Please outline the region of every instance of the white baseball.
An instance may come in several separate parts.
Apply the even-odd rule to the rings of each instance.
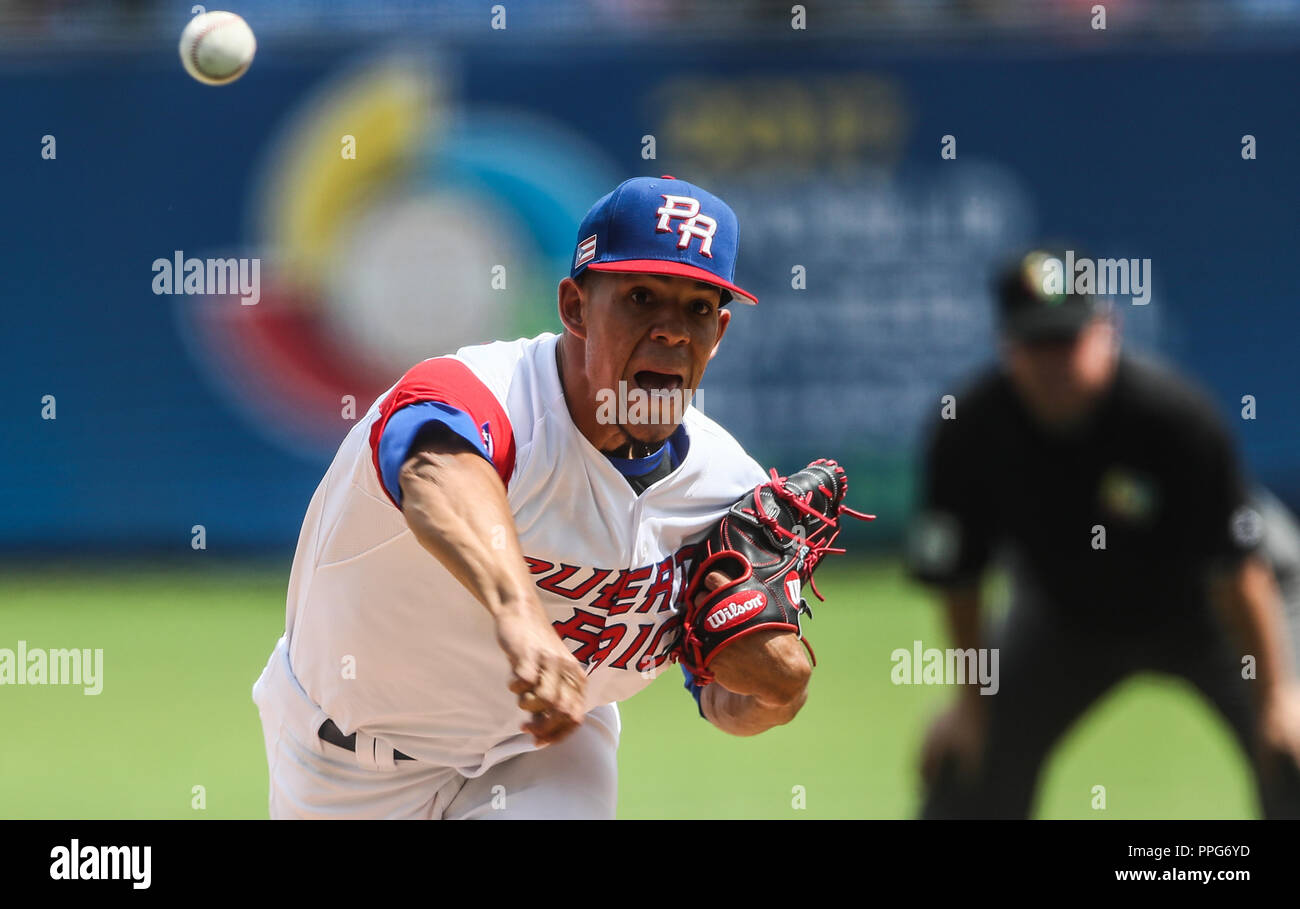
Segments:
[[[256,49],[256,40],[250,27],[239,15],[225,11],[211,11],[195,16],[186,26],[181,35],[179,51],[184,68],[195,79],[208,85],[223,85],[234,81],[244,74],[252,62]]]

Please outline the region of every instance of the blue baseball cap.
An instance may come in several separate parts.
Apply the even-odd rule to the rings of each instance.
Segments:
[[[600,272],[642,273],[688,277],[720,287],[723,305],[734,296],[755,305],[758,298],[734,284],[734,271],[738,248],[738,221],[732,209],[721,199],[693,184],[667,175],[659,177],[638,177],[625,181],[594,204],[580,224],[570,278],[575,278],[587,268]]]

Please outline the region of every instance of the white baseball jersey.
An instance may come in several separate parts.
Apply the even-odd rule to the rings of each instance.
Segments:
[[[676,470],[638,495],[618,469],[579,432],[568,412],[556,364],[557,335],[546,333],[534,338],[462,348],[455,355],[422,361],[379,399],[347,436],[308,506],[288,586],[286,628],[291,669],[305,691],[342,730],[380,737],[407,755],[475,777],[505,758],[536,748],[519,726],[527,718],[506,686],[512,674],[487,610],[414,539],[395,500],[394,480],[385,484],[380,445],[388,421],[415,405],[448,406],[472,419],[486,455],[503,478],[523,551],[541,602],[558,633],[588,672],[588,710],[635,695],[665,664],[679,625],[678,606],[686,584],[691,550],[733,502],[767,476],[730,435],[692,406],[673,440],[682,456]]]

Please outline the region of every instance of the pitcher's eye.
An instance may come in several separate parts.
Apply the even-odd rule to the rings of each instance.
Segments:
[[[712,313],[714,307],[711,301],[703,298],[697,298],[692,304],[693,311],[697,314],[702,315],[708,315]]]
[[[629,294],[629,299],[637,306],[648,304],[653,298],[649,290],[645,288],[639,287],[633,289]]]

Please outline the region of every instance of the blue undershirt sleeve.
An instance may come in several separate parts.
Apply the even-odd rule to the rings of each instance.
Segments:
[[[695,698],[700,717],[704,718],[701,701],[702,686],[696,683],[694,677],[685,665],[680,665],[685,679],[684,687]]]
[[[378,457],[383,483],[388,492],[400,507],[402,499],[399,477],[401,467],[408,457],[411,446],[421,430],[430,423],[439,423],[466,440],[491,464],[491,460],[479,429],[468,414],[454,407],[438,402],[424,401],[405,406],[393,413],[384,428],[379,444]]]

